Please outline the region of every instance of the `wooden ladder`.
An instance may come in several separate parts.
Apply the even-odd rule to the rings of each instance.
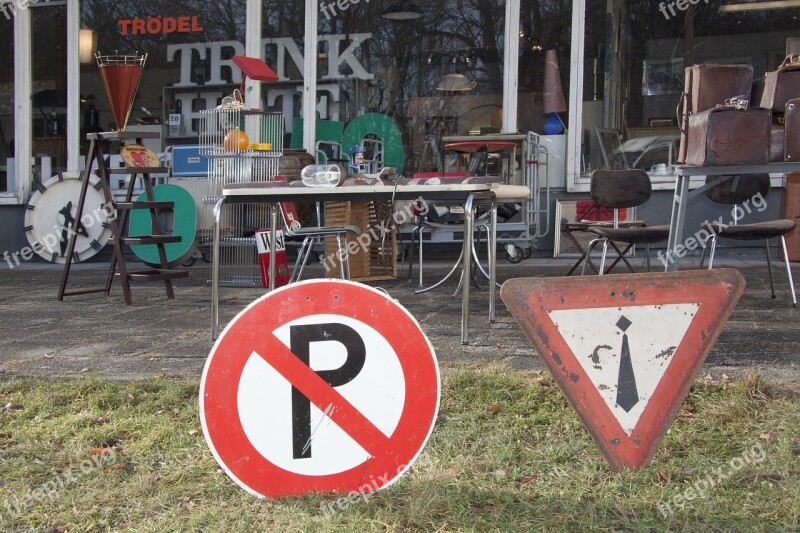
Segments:
[[[76,214],[69,229],[70,237],[58,295],[59,302],[68,296],[103,292],[109,296],[115,274],[119,276],[126,304],[132,305],[130,281],[163,281],[169,299],[174,299],[173,279],[188,278],[188,271],[169,269],[164,244],[181,242],[181,236],[164,235],[159,218],[160,213],[174,208],[174,202],[160,202],[155,200],[150,175],[166,173],[168,169],[161,167],[134,167],[111,169],[106,167],[102,146],[104,142],[133,140],[140,145],[143,138],[159,138],[159,133],[142,132],[128,133],[123,131],[87,134],[90,144],[86,159],[86,167],[81,178],[82,184]],[[114,248],[104,288],[66,291],[78,231],[76,227],[81,221],[92,169],[96,163],[104,198]],[[157,245],[160,267],[138,270],[128,270],[123,251],[123,245]],[[127,237],[122,235],[129,214],[132,209],[150,209],[152,224],[152,232],[150,236]],[[124,202],[116,202],[111,189],[111,175],[131,174]],[[134,202],[132,196],[137,177],[142,177],[147,198],[145,202]]]

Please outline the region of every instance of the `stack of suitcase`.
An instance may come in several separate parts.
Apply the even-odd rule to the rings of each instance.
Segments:
[[[685,70],[685,88],[678,111],[682,134],[678,162],[693,165],[746,165],[782,161],[800,161],[800,56],[793,55],[786,58],[779,68],[754,82],[752,66],[746,65],[695,65]]]

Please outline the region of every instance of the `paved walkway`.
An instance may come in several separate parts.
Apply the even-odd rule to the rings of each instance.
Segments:
[[[34,264],[12,270],[0,269],[0,378],[31,376],[50,378],[87,375],[115,379],[134,379],[165,375],[198,380],[212,345],[210,337],[210,291],[206,282],[209,276],[207,265],[192,267],[190,279],[176,282],[176,300],[167,300],[161,284],[138,284],[133,287],[134,306],[124,306],[119,286],[115,284],[110,297],[100,294],[72,297],[58,303],[56,296],[61,270],[53,265]],[[716,377],[723,373],[734,375],[756,370],[777,381],[800,379],[800,311],[792,309],[784,270],[777,270],[778,300],[771,300],[766,268],[738,262],[749,286],[707,362],[707,371]],[[460,345],[460,299],[451,297],[457,281],[428,294],[414,295],[415,285],[404,279],[372,284],[384,288],[415,316],[430,339],[441,363],[479,363],[499,360],[518,370],[541,370],[545,369],[519,327],[499,302],[497,323],[488,324],[488,290],[474,290],[470,346]],[[568,268],[568,260],[530,259],[519,265],[499,264],[499,281],[517,276],[561,276]],[[222,289],[221,318],[225,323],[264,292],[258,289]],[[96,263],[74,267],[70,287],[100,285],[106,265]],[[426,279],[434,280],[446,272],[444,263],[426,269]]]

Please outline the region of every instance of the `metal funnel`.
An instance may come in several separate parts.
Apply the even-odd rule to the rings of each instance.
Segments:
[[[148,54],[120,55],[116,53],[112,55],[102,55],[98,52],[96,56],[97,61],[118,130],[123,131],[126,126],[141,77],[142,71]]]

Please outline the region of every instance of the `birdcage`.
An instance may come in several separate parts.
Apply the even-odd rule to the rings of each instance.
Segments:
[[[284,126],[283,114],[261,112],[234,105],[224,105],[217,108],[201,112],[200,131],[201,154],[210,160],[209,186],[208,195],[205,199],[206,209],[211,210],[221,197],[223,188],[228,184],[243,182],[268,181],[279,173],[279,161],[282,154],[282,142]],[[255,231],[270,226],[269,211],[264,204],[236,204],[225,206],[220,221],[221,234],[219,264],[220,286],[237,287],[261,287],[261,277],[255,241]],[[206,243],[210,243],[210,234],[202,237]]]

